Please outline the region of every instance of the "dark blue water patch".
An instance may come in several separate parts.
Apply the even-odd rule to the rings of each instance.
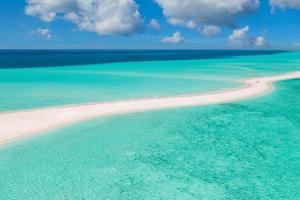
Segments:
[[[96,64],[117,62],[140,61],[153,61],[176,60],[206,59],[228,58],[229,57],[244,56],[267,55],[281,53],[285,51],[265,50],[0,50],[0,68],[20,68],[43,67],[62,66],[75,65]]]

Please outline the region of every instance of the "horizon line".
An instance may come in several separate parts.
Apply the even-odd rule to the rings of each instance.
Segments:
[[[230,49],[222,48],[210,49],[202,48],[204,49],[188,48],[180,48],[176,49],[172,48],[119,48],[121,49],[117,48],[0,48],[0,51],[4,51],[23,50],[89,50],[116,51],[129,51],[127,50],[136,51],[134,50],[141,51],[193,51],[191,50],[198,51],[300,51],[300,49]]]

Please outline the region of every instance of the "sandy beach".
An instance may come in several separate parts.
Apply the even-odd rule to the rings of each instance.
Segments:
[[[260,96],[272,91],[274,88],[272,83],[285,80],[300,78],[300,72],[293,72],[291,73],[269,77],[264,77],[254,78],[241,81],[244,85],[243,87],[236,89],[215,92],[196,95],[158,98],[121,101],[89,104],[74,105],[58,107],[54,107],[20,111],[6,112],[0,113],[0,143],[5,143],[20,138],[43,132],[93,118],[98,117],[114,115],[125,113],[146,111],[181,107],[196,106],[225,103],[232,102],[252,97]]]

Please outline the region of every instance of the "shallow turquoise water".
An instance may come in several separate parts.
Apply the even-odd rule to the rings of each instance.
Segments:
[[[276,92],[266,96],[235,103],[203,107],[198,107],[131,114],[92,120],[53,131],[47,134],[32,137],[0,146],[0,199],[145,199],[300,199],[300,79],[278,83]],[[0,69],[0,110],[4,111],[67,104],[158,96],[167,96],[201,92],[234,87],[238,84],[232,80],[255,76],[263,76],[300,70],[300,52],[290,52],[273,55],[248,56],[217,59],[153,62],[118,63],[97,65],[44,68]]]
[[[237,84],[227,81],[204,80],[198,77],[193,78],[176,76],[173,79],[171,74],[168,78],[156,76],[151,77],[147,77],[137,74],[138,75],[127,74],[129,75],[109,74],[108,70],[101,71],[88,66],[89,70],[83,70],[79,67],[68,67],[66,68],[50,68],[28,69],[0,70],[5,73],[0,74],[0,111],[32,108],[79,103],[86,103],[104,101],[119,100],[135,98],[176,95],[201,92],[223,88],[228,88],[235,87]]]
[[[5,69],[0,69],[0,111],[23,109],[79,103],[85,103],[125,99],[163,96],[178,95],[230,88],[239,86],[233,80],[247,77],[258,76],[281,73],[298,70],[300,69],[300,52],[287,52],[282,54],[251,56],[243,56],[220,59],[188,60],[178,61],[165,61],[145,62],[117,63],[81,66],[33,68]]]
[[[51,132],[51,133],[0,147],[0,199],[173,199],[300,199],[300,134],[300,80],[279,82],[277,92],[267,96],[242,102],[207,107],[189,108],[132,114],[94,120]]]

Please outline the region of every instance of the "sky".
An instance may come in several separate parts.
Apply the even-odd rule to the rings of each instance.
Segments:
[[[0,49],[300,49],[300,0],[9,0],[0,0]]]

